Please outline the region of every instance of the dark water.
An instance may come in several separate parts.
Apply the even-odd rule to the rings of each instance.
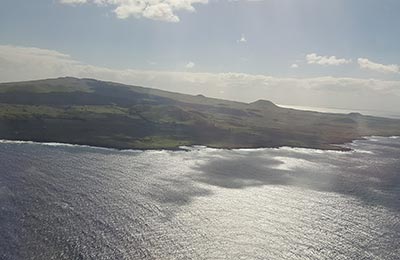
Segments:
[[[35,144],[0,143],[0,259],[386,259],[400,259],[400,138],[374,138],[350,144],[354,152],[338,152],[288,148],[228,151],[200,148],[185,152],[151,151],[146,152],[132,151],[119,152],[110,150],[82,147],[54,146]]]

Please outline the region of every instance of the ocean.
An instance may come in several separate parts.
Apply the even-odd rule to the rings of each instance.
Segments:
[[[369,137],[346,145],[353,150],[346,152],[283,147],[278,149],[246,149],[226,150],[201,147],[187,147],[185,151],[124,151],[71,145],[0,141],[0,259],[8,260],[29,259],[386,259],[400,259],[400,138]]]
[[[395,119],[400,119],[400,111],[377,110],[358,109],[340,108],[332,108],[318,107],[308,106],[288,105],[278,105],[281,107],[294,109],[298,110],[309,111],[313,111],[325,113],[329,113],[346,114],[355,112],[360,113],[367,116],[383,117]]]

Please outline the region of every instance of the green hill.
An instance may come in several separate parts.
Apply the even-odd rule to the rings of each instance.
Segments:
[[[154,89],[100,81],[92,79],[66,78],[0,84],[0,139],[41,141],[46,142],[63,142],[125,149],[129,148],[146,149],[175,149],[182,145],[206,145],[211,147],[230,148],[271,147],[290,146],[329,149],[340,149],[335,144],[341,144],[368,135],[380,135],[385,136],[400,135],[400,120],[364,116],[357,113],[345,114],[335,114],[301,111],[279,107],[269,101],[259,100],[250,104],[204,97],[200,95],[194,96],[175,93]]]

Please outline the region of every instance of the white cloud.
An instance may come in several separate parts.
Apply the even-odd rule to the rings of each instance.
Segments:
[[[297,68],[300,66],[298,64],[293,64],[289,67],[296,69],[294,68]]]
[[[365,58],[359,58],[358,61],[360,68],[364,69],[371,70],[384,73],[400,73],[400,66],[398,65],[393,64],[389,65],[386,65],[373,62]]]
[[[77,5],[78,4],[94,4],[100,6],[112,6],[117,17],[121,19],[125,19],[131,17],[141,18],[142,17],[155,20],[170,22],[179,22],[179,18],[175,12],[178,11],[184,11],[195,12],[194,4],[207,4],[209,0],[60,0],[60,3],[65,4]]]
[[[308,64],[328,65],[335,65],[335,66],[344,64],[348,64],[352,62],[350,59],[338,58],[335,56],[320,56],[315,53],[311,53],[306,55],[306,60]]]
[[[262,98],[271,100],[277,103],[311,106],[354,107],[362,109],[393,110],[399,110],[398,101],[400,97],[400,81],[389,81],[373,79],[330,77],[298,78],[275,77],[264,75],[256,75],[241,73],[196,73],[192,72],[137,70],[127,69],[121,70],[89,65],[73,59],[68,55],[56,51],[36,48],[0,45],[0,78],[2,82],[28,80],[69,76],[98,79],[157,88],[172,91],[190,94],[197,94],[201,93],[208,96],[248,102]]]
[[[195,63],[193,62],[188,62],[185,67],[188,69],[191,69],[195,67]]]
[[[246,43],[247,41],[247,40],[243,34],[241,37],[237,42],[242,43]]]

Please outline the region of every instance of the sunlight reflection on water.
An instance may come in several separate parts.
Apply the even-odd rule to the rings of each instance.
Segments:
[[[0,259],[243,259],[397,259],[400,254],[400,139],[375,137],[368,140],[358,141],[348,145],[355,150],[348,152],[325,151],[295,148],[222,150],[198,147],[185,151],[127,151],[123,152],[79,146],[62,146],[4,142],[0,144]]]

